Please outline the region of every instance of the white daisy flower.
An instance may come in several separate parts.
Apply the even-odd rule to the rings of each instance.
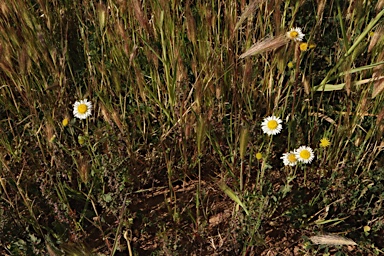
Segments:
[[[280,158],[282,159],[285,166],[295,166],[297,163],[297,159],[295,154],[296,153],[292,151],[288,153],[284,153],[282,157]]]
[[[315,156],[313,151],[310,147],[306,146],[302,146],[295,150],[295,155],[298,161],[306,164],[311,163]]]
[[[286,33],[286,34],[288,38],[293,40],[296,41],[302,41],[305,35],[304,33],[303,35],[301,28],[297,27],[296,28],[292,28],[291,30]]]
[[[282,128],[282,120],[274,116],[270,116],[266,118],[264,118],[264,119],[261,125],[262,125],[262,128],[263,132],[269,135],[275,135],[281,132]]]
[[[91,115],[92,107],[92,103],[86,99],[78,101],[76,101],[73,106],[74,108],[73,112],[74,116],[80,119],[85,119]]]

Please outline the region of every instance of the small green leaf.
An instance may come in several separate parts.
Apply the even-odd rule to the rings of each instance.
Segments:
[[[110,193],[106,194],[103,195],[103,200],[108,203],[112,201],[112,197]]]
[[[220,184],[219,185],[220,189],[222,189],[224,193],[228,195],[232,200],[242,207],[247,215],[249,215],[249,213],[245,206],[239,198],[235,193],[234,191],[229,188],[226,184],[222,183]]]

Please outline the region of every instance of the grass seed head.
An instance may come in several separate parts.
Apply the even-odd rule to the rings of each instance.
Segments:
[[[285,36],[284,35],[280,35],[280,36],[273,38],[267,38],[263,39],[256,43],[247,50],[247,51],[240,55],[240,59],[250,56],[261,53],[270,51],[275,50],[287,44],[288,42]]]

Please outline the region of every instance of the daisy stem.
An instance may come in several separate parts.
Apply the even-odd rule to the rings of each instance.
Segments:
[[[241,161],[240,176],[240,189],[242,192],[244,185],[244,163],[244,158],[247,147],[248,141],[248,129],[244,128],[241,132],[240,141],[240,157]]]
[[[306,168],[304,166],[304,186],[306,183]]]
[[[265,159],[262,163],[260,174],[260,176],[258,175],[257,179],[257,183],[255,184],[259,184],[260,190],[261,193],[263,189],[263,183],[265,173],[265,169],[266,169],[268,165],[267,164],[268,157],[270,153],[271,149],[272,142],[273,136],[272,134],[270,137],[270,140],[266,151],[266,155]]]
[[[326,153],[326,149],[325,149],[321,151],[322,156],[321,157],[322,159],[321,164],[325,163],[326,161],[326,157],[327,157]]]

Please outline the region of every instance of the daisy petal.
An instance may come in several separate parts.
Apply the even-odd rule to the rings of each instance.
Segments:
[[[265,118],[262,123],[262,128],[263,132],[269,135],[275,135],[281,132],[282,128],[282,120],[279,118],[274,116],[270,116],[266,118]]]
[[[295,155],[298,161],[306,164],[311,163],[315,156],[313,151],[312,148],[311,148],[307,146],[302,146],[295,150]]]
[[[92,103],[86,99],[83,100],[77,101],[76,101],[73,106],[74,108],[73,112],[74,116],[80,119],[85,119],[90,116],[91,116],[92,107]]]

